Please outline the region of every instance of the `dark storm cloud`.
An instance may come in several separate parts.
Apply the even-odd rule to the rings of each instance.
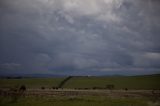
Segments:
[[[109,0],[84,0],[86,1],[78,0],[73,1],[69,0],[18,0],[13,1],[7,0],[0,0],[0,67],[1,71],[8,73],[38,73],[73,74],[77,74],[81,75],[86,74],[91,74],[98,75],[106,73],[122,73],[127,74],[140,73],[140,74],[160,72],[160,42],[159,44],[160,36],[160,13],[159,0],[138,0],[134,1],[126,0],[113,1]]]

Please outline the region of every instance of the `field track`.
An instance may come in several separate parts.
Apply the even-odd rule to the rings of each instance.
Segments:
[[[117,97],[144,97],[148,96],[148,97],[152,96],[156,96],[160,97],[160,91],[153,91],[155,92],[153,95],[153,92],[149,90],[135,90],[129,91],[115,90],[109,91],[111,90],[47,90],[49,91],[45,90],[47,91],[39,90],[29,90],[29,91],[25,93],[28,95],[42,95],[47,96],[45,95],[52,96],[102,96]]]
[[[79,90],[65,89],[55,90],[47,89],[43,90],[39,89],[29,89],[22,94],[25,96],[99,96],[116,97],[155,97],[160,99],[160,92],[159,90],[155,90],[154,92],[151,90],[131,90],[127,91],[121,90]],[[5,93],[6,91],[8,95],[18,94],[17,93],[17,92],[10,91],[6,90],[4,90]],[[3,93],[0,94],[3,95]]]

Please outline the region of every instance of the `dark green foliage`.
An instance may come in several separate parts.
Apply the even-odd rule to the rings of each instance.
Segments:
[[[59,84],[58,88],[62,88],[65,83],[73,77],[71,76],[70,76],[66,78]]]
[[[107,86],[106,84],[106,89],[113,90],[114,89],[114,85],[112,84],[108,84]]]
[[[128,91],[128,88],[123,89],[126,91]]]
[[[19,89],[20,92],[22,92],[26,91],[26,86],[25,85],[21,85]]]
[[[53,86],[52,89],[58,89],[58,87]]]
[[[43,86],[40,88],[43,90],[46,88]]]

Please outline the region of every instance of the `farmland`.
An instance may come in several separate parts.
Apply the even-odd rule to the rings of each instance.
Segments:
[[[91,88],[96,87],[105,88],[105,86],[109,84],[113,84],[115,87],[115,89],[122,89],[126,88],[131,89],[160,89],[160,76],[158,75],[154,75],[156,76],[136,76],[130,77],[132,76],[126,77],[74,77],[70,80],[64,85],[64,88]]]
[[[151,102],[146,99],[141,99],[125,98],[126,99],[120,98],[115,98],[113,99],[106,97],[87,96],[83,97],[46,97],[32,97],[34,96],[30,97],[21,98],[16,102],[10,102],[11,100],[11,98],[1,98],[1,102],[2,101],[0,105],[3,106],[23,106],[21,105],[28,106],[149,106],[150,103]]]
[[[4,78],[0,79],[0,106],[23,106],[21,105],[30,106],[85,106],[159,106],[160,104],[160,90],[159,92],[160,86],[160,75],[150,75],[146,76],[127,76],[93,77],[87,77],[73,76],[61,78],[28,78],[12,79],[8,79]],[[18,90],[22,85],[26,87],[26,90],[22,92]],[[107,85],[111,85],[114,87],[110,88],[107,88]]]
[[[0,79],[0,87],[3,88],[7,88],[14,87],[22,85],[26,85],[28,89],[29,88],[41,88],[42,86],[49,87],[47,88],[54,86],[58,86],[59,83],[65,79],[63,78],[23,78],[21,79]]]
[[[137,90],[147,90],[160,89],[160,75],[151,75],[149,76],[129,76],[123,77],[125,76],[109,77],[74,77],[70,78],[67,82],[63,83],[65,84],[61,87],[69,89],[82,88],[87,88],[91,89],[94,87],[101,88],[105,88],[107,84],[108,85],[110,84],[114,85],[114,89],[123,89],[125,88]],[[65,78],[23,78],[21,79],[0,79],[0,88],[8,88],[17,86],[24,85],[28,88],[37,88],[37,89],[42,87],[43,86],[49,89],[50,88],[54,87],[58,87],[59,85]]]

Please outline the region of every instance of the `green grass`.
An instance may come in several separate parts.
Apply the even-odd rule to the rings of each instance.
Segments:
[[[67,82],[64,86],[66,88],[85,88],[102,87],[106,87],[106,85],[113,84],[115,87],[115,89],[122,89],[126,88],[131,89],[160,89],[160,75],[154,75],[152,76],[139,76],[129,77],[131,76],[127,77],[74,77]]]
[[[63,81],[64,78],[25,78],[23,79],[0,79],[0,87],[3,88],[7,88],[14,87],[22,85],[24,85],[28,88],[41,88],[43,86],[49,88],[53,87],[54,86],[58,86],[58,84],[62,81]]]
[[[148,104],[149,102],[148,100],[143,98],[144,99],[124,98],[115,98],[113,99],[105,97],[86,96],[80,97],[33,97],[33,96],[31,97],[19,98],[17,102],[13,102],[12,100],[13,99],[8,97],[6,98],[1,97],[0,100],[0,106],[151,106]]]
[[[12,96],[0,97],[0,106],[160,106],[160,101],[156,101],[159,103],[153,103],[154,98],[152,97],[144,97],[142,98],[138,97],[134,98],[128,97],[130,98],[122,97],[117,97],[113,98],[108,96],[107,97],[103,96],[74,96],[76,97],[70,96],[59,96],[55,97],[45,96],[30,96],[32,95],[25,97],[18,97],[17,101],[14,101],[16,97]],[[113,84],[115,87],[115,89],[122,89],[126,88],[131,89],[144,89],[142,90],[149,89],[160,89],[160,75],[153,75],[149,76],[144,76],[124,77],[74,77],[67,81],[63,87],[66,88],[84,88],[101,87],[105,87],[106,85]],[[27,89],[30,88],[40,88],[43,86],[47,88],[50,88],[54,86],[58,86],[65,78],[26,78],[24,79],[0,79],[0,88],[9,88],[22,85],[26,85]]]
[[[144,90],[160,89],[160,75],[152,75],[148,76],[136,76],[130,77],[132,76],[125,77],[121,76],[123,77],[74,77],[69,80],[65,83],[63,87],[66,88],[73,88],[71,89],[78,88],[88,88],[99,87],[103,88],[107,86],[105,85],[113,84],[115,87],[115,89],[122,89],[126,88],[131,89],[142,89]],[[65,78],[28,78],[24,79],[0,79],[0,88],[8,88],[22,85],[26,85],[27,88],[40,88],[43,86],[47,88],[50,88],[54,86],[58,86]]]

